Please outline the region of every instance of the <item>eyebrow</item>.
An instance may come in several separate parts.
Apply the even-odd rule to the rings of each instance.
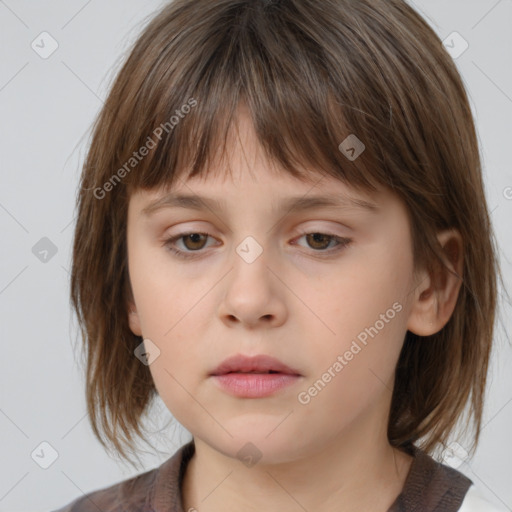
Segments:
[[[327,207],[338,209],[356,209],[368,211],[372,213],[377,213],[379,209],[377,205],[368,201],[343,195],[321,195],[316,196],[309,196],[289,197],[280,202],[278,208],[273,209],[278,213],[286,212],[288,213],[307,210],[311,210],[316,208]],[[226,205],[226,201],[197,195],[177,194],[172,193],[152,202],[142,209],[141,214],[145,216],[149,216],[159,210],[166,208],[182,208],[195,210],[199,211],[207,209],[216,212],[221,211]]]

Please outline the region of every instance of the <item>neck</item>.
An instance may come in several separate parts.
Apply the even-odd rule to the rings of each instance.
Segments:
[[[407,454],[392,447],[387,440],[386,422],[378,422],[375,417],[356,427],[345,429],[332,439],[315,441],[309,450],[288,455],[286,461],[277,461],[264,456],[253,466],[247,467],[239,460],[220,452],[199,438],[194,439],[196,450],[187,467],[182,487],[183,510],[195,510],[203,512],[231,512],[237,510],[279,512],[296,512],[302,510],[314,510],[318,512],[348,512],[366,510],[377,512],[387,512],[390,507],[402,490],[413,459]]]

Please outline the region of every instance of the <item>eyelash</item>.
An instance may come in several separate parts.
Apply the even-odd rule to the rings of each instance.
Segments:
[[[174,247],[174,243],[179,240],[190,235],[195,234],[203,235],[214,238],[213,236],[205,232],[197,232],[193,231],[191,232],[183,233],[167,239],[163,243],[164,247],[179,258],[184,259],[191,259],[199,257],[203,251],[201,249],[194,251],[183,251]],[[302,232],[300,238],[309,234],[320,234],[331,238],[338,242],[336,248],[328,250],[311,250],[315,253],[319,253],[320,257],[327,257],[342,250],[351,244],[352,239],[342,237],[329,233],[313,231],[314,232]],[[325,256],[320,253],[326,253]]]

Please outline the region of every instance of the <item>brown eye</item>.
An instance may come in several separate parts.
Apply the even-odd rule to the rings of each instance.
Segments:
[[[185,233],[175,236],[164,241],[163,244],[167,249],[179,257],[185,258],[198,256],[204,251],[201,251],[206,245],[208,238],[212,238],[210,234],[206,233],[190,232],[192,233]],[[176,245],[181,245],[181,247],[176,247]]]
[[[163,241],[163,246],[178,257],[183,259],[200,257],[206,252],[202,250],[207,246],[208,238],[214,239],[209,233],[190,232],[180,234]],[[299,239],[306,238],[311,254],[330,256],[339,251],[349,246],[352,240],[328,233],[312,232],[314,233],[303,233]],[[329,247],[334,241],[334,246],[330,248]]]
[[[192,233],[190,234],[184,235],[180,237],[183,241],[186,248],[193,251],[202,249],[205,246],[207,238],[210,235],[199,233]],[[203,237],[203,241],[201,241],[201,237]]]
[[[352,239],[345,238],[331,233],[313,232],[308,233],[303,231],[302,236],[296,240],[305,239],[311,254],[315,254],[319,256],[330,256],[344,249],[350,245],[352,241]],[[301,243],[294,242],[294,244],[300,245],[303,247],[305,246]]]
[[[334,237],[330,235],[319,233],[311,233],[306,235],[307,241],[311,248],[318,249],[324,249],[328,248],[329,244]]]

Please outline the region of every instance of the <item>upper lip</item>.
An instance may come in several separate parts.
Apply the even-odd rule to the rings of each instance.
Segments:
[[[277,359],[273,357],[264,354],[253,356],[246,356],[241,354],[237,354],[226,359],[210,373],[214,376],[226,374],[232,372],[267,372],[271,370],[277,372],[290,374],[301,375],[298,371],[286,365]]]

